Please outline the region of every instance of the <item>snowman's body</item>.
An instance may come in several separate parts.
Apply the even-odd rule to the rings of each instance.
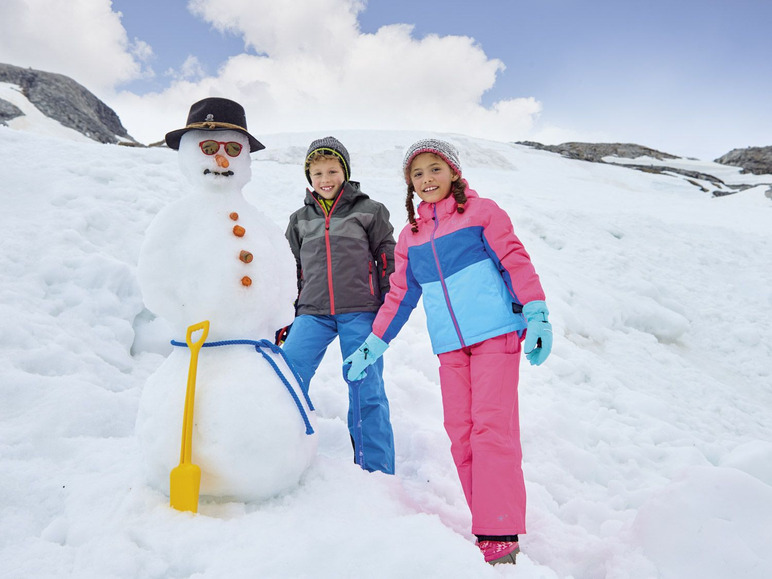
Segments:
[[[293,319],[292,303],[297,293],[295,263],[287,242],[276,225],[243,198],[240,192],[227,191],[220,195],[204,192],[190,194],[162,209],[148,228],[139,261],[139,277],[145,304],[149,310],[165,319],[179,332],[196,321],[211,320],[209,341],[254,336],[256,332],[264,339]],[[248,264],[239,258],[244,250],[252,256]],[[240,227],[245,231],[240,238],[232,230]],[[249,278],[248,287],[242,280]]]
[[[168,321],[178,342],[184,343],[187,327],[207,319],[211,324],[206,344],[238,340],[272,340],[275,331],[293,318],[292,302],[295,296],[295,263],[286,241],[278,227],[244,199],[241,190],[251,176],[248,140],[237,131],[191,131],[184,134],[180,146],[180,163],[195,191],[160,211],[146,233],[137,271],[147,309]],[[299,385],[280,352],[244,343],[210,347],[205,344],[199,354],[193,422],[192,462],[202,468],[201,494],[244,501],[264,499],[295,486],[316,453],[315,416]],[[137,429],[149,484],[168,493],[170,470],[179,463],[183,410],[191,352],[185,347],[177,347],[145,384],[139,406]],[[238,156],[224,160],[202,153],[198,142],[206,139],[241,142],[244,147]]]

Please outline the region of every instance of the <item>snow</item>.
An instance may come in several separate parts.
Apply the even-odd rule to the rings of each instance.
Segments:
[[[555,332],[554,352],[542,367],[522,366],[520,396],[529,526],[516,567],[484,565],[470,535],[470,517],[452,463],[442,421],[436,358],[432,355],[420,307],[385,354],[385,373],[395,432],[397,476],[364,472],[354,465],[346,426],[347,392],[340,378],[340,354],[331,347],[310,391],[317,410],[318,454],[299,484],[277,497],[252,503],[202,499],[198,516],[169,509],[167,496],[145,483],[135,423],[143,387],[170,354],[168,329],[145,310],[136,272],[140,248],[154,215],[186,194],[174,151],[79,142],[0,127],[3,154],[0,272],[0,384],[0,575],[11,577],[336,577],[707,578],[772,576],[772,421],[772,267],[772,204],[761,187],[714,199],[682,179],[567,159],[525,147],[445,134],[458,146],[465,175],[474,189],[506,208],[543,281]],[[267,149],[253,155],[252,176],[244,195],[281,229],[301,202],[306,184],[300,160],[315,134],[263,135],[253,129]],[[398,229],[405,223],[404,186],[400,174],[402,150],[426,133],[334,131],[351,152],[353,175],[367,193],[386,204]]]
[[[665,171],[667,174],[687,180],[709,192],[723,194],[734,193],[733,185],[743,185],[751,187],[757,187],[767,195],[765,196],[772,198],[772,175],[743,174],[741,168],[714,162],[708,162],[696,159],[680,158],[662,160],[646,156],[631,159],[612,156],[602,158],[603,162],[624,165],[633,165],[670,168],[699,173],[712,177],[714,179],[680,175],[675,171]]]
[[[646,156],[635,158],[625,158],[610,156],[602,158],[604,162],[625,165],[648,165],[658,167],[669,167],[706,173],[718,178],[730,184],[740,183],[745,184],[770,184],[772,176],[768,175],[742,174],[742,169],[738,167],[696,159],[685,158],[665,159],[658,159]]]

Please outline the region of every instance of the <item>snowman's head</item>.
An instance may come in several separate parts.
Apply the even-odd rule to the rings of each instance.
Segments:
[[[181,170],[193,186],[203,190],[215,192],[240,191],[251,179],[250,143],[248,137],[239,131],[229,130],[189,130],[181,136],[179,148],[179,159]]]

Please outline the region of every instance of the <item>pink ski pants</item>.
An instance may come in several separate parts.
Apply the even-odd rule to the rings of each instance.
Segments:
[[[526,494],[522,469],[522,453],[520,439],[518,397],[517,393],[521,347],[517,332],[492,338],[471,346],[439,355],[440,375],[444,413],[444,425],[451,442],[451,451],[466,499],[472,514],[472,533],[479,535],[508,535],[525,533]]]

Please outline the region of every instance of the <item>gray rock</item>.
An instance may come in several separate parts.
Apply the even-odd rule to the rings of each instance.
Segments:
[[[0,81],[18,85],[25,96],[32,103],[45,115],[75,130],[96,141],[104,143],[114,143],[139,144],[131,137],[123,126],[117,114],[87,89],[67,76],[0,63]]]
[[[569,142],[556,145],[543,145],[539,143],[528,141],[515,143],[539,149],[557,153],[569,158],[584,160],[594,162],[603,162],[604,157],[613,156],[621,158],[635,158],[646,156],[660,160],[679,158],[676,156],[640,145],[625,143],[595,143]]]
[[[8,121],[20,116],[23,116],[23,112],[17,107],[13,104],[5,100],[0,99],[0,125],[7,125]]]
[[[521,141],[516,144],[556,153],[569,158],[598,163],[607,163],[604,158],[613,157],[634,159],[645,156],[661,160],[676,159],[680,157],[635,144],[572,142],[549,146],[530,141]],[[730,195],[757,186],[759,183],[726,183],[713,175],[677,167],[662,165],[650,165],[630,163],[611,163],[616,166],[651,173],[662,174],[682,178],[692,185],[715,197]],[[752,152],[748,149],[733,151],[715,162],[748,168],[752,167],[758,170],[757,174],[772,173],[772,147],[764,147]],[[730,158],[731,162],[721,161],[737,151],[741,153]],[[707,181],[713,189],[709,189],[699,181]]]
[[[734,149],[728,153],[716,159],[715,162],[718,163],[742,168],[741,173],[749,173],[759,175],[768,174],[772,174],[772,146],[766,146],[764,147],[750,147],[742,149]]]

